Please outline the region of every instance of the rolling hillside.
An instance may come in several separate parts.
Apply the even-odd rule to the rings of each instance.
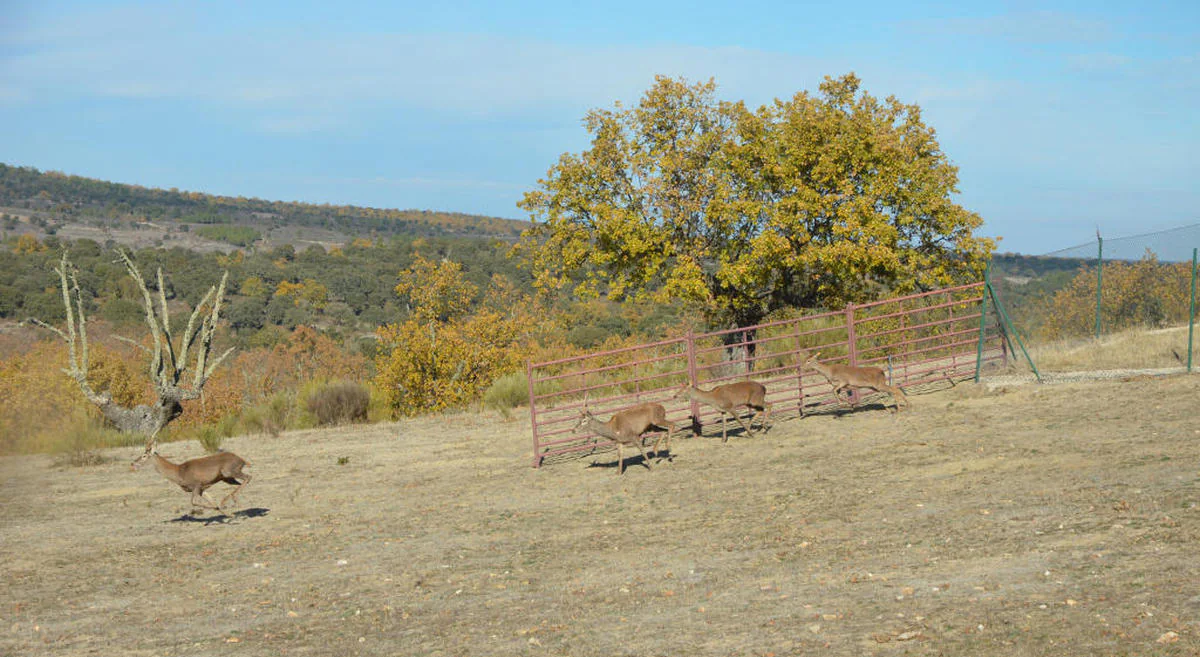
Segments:
[[[451,212],[388,209],[264,200],[255,198],[218,196],[174,189],[167,190],[115,183],[23,167],[0,164],[0,214],[6,215],[4,229],[10,232],[27,230],[49,236],[66,230],[65,237],[103,237],[134,246],[146,246],[145,241],[181,239],[187,248],[216,248],[246,246],[260,239],[268,246],[343,243],[357,237],[404,235],[419,237],[473,237],[512,240],[528,225],[525,221]],[[207,235],[195,235],[197,226],[239,227],[235,230],[209,230]]]

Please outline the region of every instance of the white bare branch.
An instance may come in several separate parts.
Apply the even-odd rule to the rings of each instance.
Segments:
[[[116,335],[112,335],[113,338],[127,343],[132,345],[140,349],[148,354],[152,354],[151,350],[147,347],[139,342],[124,336]]]
[[[209,365],[208,360],[209,352],[216,330],[228,272],[222,278],[220,285],[211,289],[193,311],[185,333],[179,359],[171,333],[164,279],[160,268],[157,272],[158,294],[157,305],[140,272],[128,253],[118,250],[121,261],[141,292],[145,311],[145,319],[154,342],[152,348],[122,336],[113,336],[139,348],[150,356],[149,374],[159,397],[155,404],[128,408],[114,403],[110,394],[93,392],[87,380],[89,355],[85,308],[77,274],[64,251],[60,264],[55,270],[59,277],[66,318],[66,328],[60,329],[32,317],[28,321],[52,331],[67,343],[71,366],[63,371],[75,379],[87,399],[99,408],[105,417],[122,431],[149,435],[148,445],[152,445],[159,431],[182,413],[181,401],[199,397],[212,372],[235,350],[231,347]],[[180,387],[181,379],[187,368],[188,347],[198,341],[199,345],[195,360],[196,372],[190,389]],[[211,299],[212,304],[208,314],[203,315]]]

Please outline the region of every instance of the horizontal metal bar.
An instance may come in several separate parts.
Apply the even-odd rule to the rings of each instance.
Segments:
[[[729,334],[750,331],[756,331],[764,328],[768,328],[783,325],[815,320],[840,315],[845,311],[830,311],[828,312],[812,315],[807,315],[796,318],[774,321],[749,327],[735,328],[694,335],[696,339],[721,336]]]
[[[582,386],[577,388],[562,390],[539,394],[535,394],[534,400],[542,400],[590,391],[596,389],[624,385],[673,376],[683,375],[687,375],[687,369],[681,370],[674,370],[645,377],[600,383],[588,386]]]
[[[947,360],[973,363],[976,356],[975,352],[965,350],[952,356],[939,356],[916,361],[908,361],[897,365],[893,367],[893,373],[903,372],[905,376],[911,376],[939,369],[945,369]],[[925,365],[932,365],[927,369],[915,369]],[[991,348],[995,351],[999,348]]]
[[[627,347],[601,352],[594,353],[531,364],[531,368],[536,368],[573,362],[595,358],[627,352],[679,343],[686,343],[687,337],[680,337],[657,342]]]
[[[963,315],[931,322],[881,331],[875,333],[859,334],[857,336],[860,341],[872,338],[896,333],[921,329],[973,319],[978,319],[981,314],[977,312],[967,315]]]
[[[977,327],[971,327],[967,329],[906,340],[898,342],[872,346],[860,347],[858,350],[860,354],[867,351],[875,351],[883,349],[889,349],[911,345],[929,341],[949,338],[969,333],[977,336],[979,332]],[[879,357],[876,358],[866,360],[873,360]]]
[[[568,373],[548,376],[539,378],[535,375],[534,380],[534,384],[575,376],[580,376],[608,371],[669,360],[682,358],[686,359],[686,353],[664,355],[627,363],[619,363],[590,369],[580,370]]]
[[[908,309],[882,315],[874,316],[866,316],[860,317],[856,315],[855,320],[856,326],[870,322],[883,320],[895,317],[911,315],[959,305],[976,304],[981,302],[982,297],[960,301],[953,301],[935,305],[914,309]]]
[[[983,286],[985,282],[978,282],[966,284],[920,293],[862,304],[858,304],[851,306],[856,310],[868,308],[886,304],[900,302],[923,297],[934,296]]]

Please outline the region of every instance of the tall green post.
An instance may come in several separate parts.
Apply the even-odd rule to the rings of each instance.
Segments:
[[[983,353],[986,334],[986,326],[987,304],[990,291],[990,273],[991,261],[989,260],[985,268],[984,285],[981,297],[981,312],[977,350],[977,359],[974,378],[974,383],[979,383],[980,379]]]
[[[1193,335],[1195,316],[1197,256],[1198,249],[1194,247],[1191,272],[1191,291],[1189,315],[1189,327],[1187,357],[1187,372],[1192,372]]]
[[[1103,239],[1097,230],[1098,248],[1098,257],[1096,299],[1095,330],[1095,338],[1098,340],[1101,334],[1101,310],[1102,288]]]

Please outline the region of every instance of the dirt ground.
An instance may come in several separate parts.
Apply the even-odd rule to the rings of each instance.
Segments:
[[[1015,387],[991,392],[971,384],[913,398],[913,410],[897,416],[881,411],[782,419],[765,435],[675,439],[673,459],[648,470],[635,458],[619,478],[612,450],[531,470],[528,422],[467,413],[370,427],[233,438],[225,446],[250,460],[255,477],[235,514],[190,515],[186,495],[150,470],[129,472],[135,448],[107,451],[113,461],[92,467],[57,466],[50,456],[0,460],[0,655],[988,655],[1196,655],[1200,649],[1200,433],[1194,414],[1200,377]],[[194,443],[163,445],[163,453],[175,459],[200,455]]]

